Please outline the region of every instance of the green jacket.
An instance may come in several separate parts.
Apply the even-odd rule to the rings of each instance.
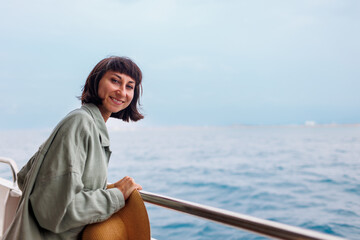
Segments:
[[[10,240],[18,239],[25,240],[79,239],[85,225],[96,222],[104,221],[125,205],[123,194],[116,188],[107,190],[107,168],[110,155],[108,132],[103,118],[97,106],[92,104],[84,104],[81,108],[71,112],[59,123],[50,136],[18,174],[18,184],[23,193],[14,221],[5,234],[3,239]]]

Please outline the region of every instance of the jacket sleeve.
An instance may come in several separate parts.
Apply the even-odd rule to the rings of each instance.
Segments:
[[[23,191],[24,191],[25,187],[25,179],[31,168],[33,164],[35,158],[38,153],[37,151],[28,162],[22,168],[17,174],[17,182],[20,190]]]
[[[39,155],[43,145],[39,147],[39,149],[30,159],[22,168],[17,174],[17,182],[19,187],[21,191],[24,191],[25,189],[26,178],[27,178],[30,171],[33,166],[35,160],[38,156]]]
[[[60,128],[45,157],[37,178],[33,191],[30,196],[30,201],[32,209],[37,220],[41,227],[53,232],[58,233],[66,231],[70,229],[84,226],[88,224],[105,220],[125,205],[124,197],[120,190],[116,189],[105,189],[101,188],[92,190],[85,189],[82,180],[82,176],[87,158],[87,150],[91,147],[94,140],[94,127],[91,123],[85,124],[82,122],[78,123],[70,121]]]

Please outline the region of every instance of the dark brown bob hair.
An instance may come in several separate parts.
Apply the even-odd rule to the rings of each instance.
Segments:
[[[135,82],[134,95],[130,105],[126,108],[116,113],[112,113],[110,117],[121,119],[124,121],[129,122],[128,120],[137,121],[145,117],[140,113],[138,109],[140,106],[140,96],[142,93],[142,73],[139,67],[130,59],[126,57],[111,56],[100,61],[94,68],[89,75],[83,88],[82,94],[80,98],[82,104],[87,103],[92,103],[98,106],[102,104],[102,99],[98,95],[98,89],[99,83],[102,78],[106,72],[111,71],[118,72],[126,75],[132,78]]]

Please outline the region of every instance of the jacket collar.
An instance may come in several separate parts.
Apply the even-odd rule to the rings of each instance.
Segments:
[[[94,120],[95,124],[99,131],[99,135],[100,141],[103,147],[109,147],[110,145],[109,137],[106,125],[104,120],[99,109],[95,104],[89,103],[84,103],[81,108],[87,111],[91,115]]]

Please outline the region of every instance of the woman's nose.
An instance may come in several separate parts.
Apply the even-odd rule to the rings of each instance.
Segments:
[[[117,89],[117,94],[122,97],[124,97],[126,94],[125,87],[121,87],[123,86],[119,87],[118,91]]]

